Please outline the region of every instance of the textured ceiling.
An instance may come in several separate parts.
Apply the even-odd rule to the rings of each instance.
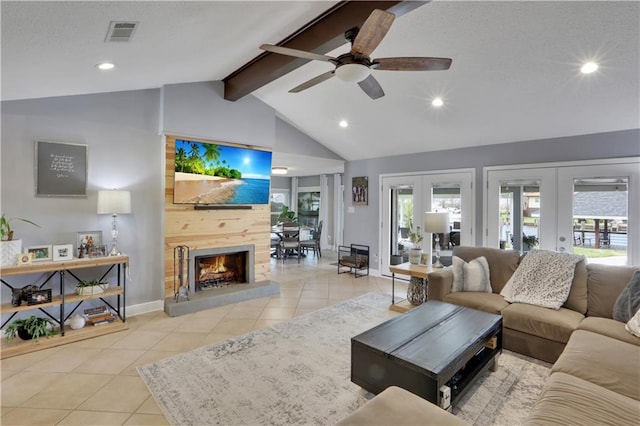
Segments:
[[[432,56],[453,58],[450,71],[424,72],[373,71],[387,96],[371,101],[355,84],[346,84],[334,78],[299,94],[290,94],[287,90],[331,68],[329,63],[312,62],[254,92],[256,96],[275,109],[284,120],[348,160],[506,142],[639,128],[640,105],[640,2],[538,2],[528,1],[494,2],[434,1],[398,18],[372,57]],[[336,2],[205,2],[2,2],[2,100],[44,97],[161,87],[165,84],[197,81],[220,80],[260,53],[260,43],[276,43]],[[141,21],[131,43],[103,43],[110,20]],[[601,69],[592,75],[581,75],[578,70],[583,61],[596,59]],[[114,61],[118,68],[108,73],[99,73],[93,66],[104,59]],[[443,96],[446,105],[437,110],[429,104],[433,96]],[[336,125],[343,118],[351,124],[346,130]],[[348,51],[346,46],[328,54],[335,55]]]

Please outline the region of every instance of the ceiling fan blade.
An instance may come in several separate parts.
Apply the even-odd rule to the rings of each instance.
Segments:
[[[351,54],[359,54],[368,58],[373,51],[379,44],[388,32],[396,16],[389,12],[378,9],[375,9],[370,15],[362,26],[353,42]]]
[[[359,82],[358,84],[367,95],[372,99],[377,99],[382,97],[385,95],[383,89],[375,78],[371,74],[367,78]]]
[[[316,85],[331,78],[335,75],[335,70],[332,70],[325,73],[319,75],[297,86],[289,91],[289,93],[297,93]]]
[[[445,70],[449,69],[452,62],[450,58],[413,57],[395,57],[393,58],[379,58],[372,61],[373,63],[372,68],[378,70],[418,71],[426,71]]]
[[[284,47],[266,44],[261,44],[260,49],[274,53],[296,57],[313,60],[323,61],[336,63],[338,59],[325,55],[317,54],[312,52],[308,52]]]

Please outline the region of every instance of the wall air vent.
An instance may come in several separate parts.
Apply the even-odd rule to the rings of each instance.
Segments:
[[[105,42],[126,42],[130,41],[137,27],[139,22],[111,21],[108,30]]]

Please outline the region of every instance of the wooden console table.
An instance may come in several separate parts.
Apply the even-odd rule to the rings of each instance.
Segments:
[[[403,313],[415,307],[405,299],[399,300],[396,304],[395,297],[395,274],[405,275],[411,277],[423,278],[427,284],[428,280],[429,273],[442,268],[434,268],[430,265],[414,264],[408,262],[397,265],[390,265],[389,268],[392,274],[392,301],[390,309],[394,311]]]
[[[24,302],[19,306],[13,306],[10,302],[0,304],[0,314],[12,314],[2,324],[3,328],[19,312],[38,309],[60,326],[60,333],[50,338],[40,338],[38,342],[15,339],[10,342],[3,342],[0,352],[0,359],[49,348],[127,329],[125,301],[126,293],[126,270],[129,260],[127,255],[90,258],[74,259],[70,261],[44,262],[35,262],[31,265],[2,268],[0,272],[0,282],[11,290],[15,288],[5,279],[12,277],[42,273],[44,281],[37,287],[42,289],[46,286],[53,289],[55,285],[53,278],[57,276],[59,280],[59,287],[58,294],[53,295],[50,302],[28,305]],[[115,268],[117,276],[117,282],[115,287],[111,287],[101,293],[83,296],[74,293],[65,293],[65,276],[70,276],[78,282],[81,280],[74,273],[77,269],[106,267],[106,271],[98,273],[101,281]],[[81,329],[73,330],[64,326],[65,321],[77,310],[84,301],[98,299],[116,313],[118,319],[112,323],[96,326],[88,325]],[[59,307],[59,315],[53,315],[44,309],[48,307]],[[70,312],[65,315],[67,304],[70,308]]]

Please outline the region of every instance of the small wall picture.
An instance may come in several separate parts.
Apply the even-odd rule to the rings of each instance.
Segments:
[[[107,255],[107,246],[105,245],[101,245],[97,246],[89,247],[88,252],[88,256],[91,257],[102,257]]]
[[[52,300],[52,289],[43,289],[45,290],[40,290],[29,292],[27,295],[27,305],[33,305],[51,302]]]
[[[18,261],[18,266],[28,266],[32,264],[33,257],[33,253],[21,253],[17,255]]]
[[[52,245],[40,245],[38,246],[31,246],[26,248],[26,252],[32,254],[32,261],[36,262],[39,261],[48,261],[52,260]]]
[[[57,261],[72,260],[74,256],[73,255],[73,244],[66,244],[62,245],[53,245],[53,261]]]
[[[368,177],[353,177],[352,180],[352,205],[368,205]]]

